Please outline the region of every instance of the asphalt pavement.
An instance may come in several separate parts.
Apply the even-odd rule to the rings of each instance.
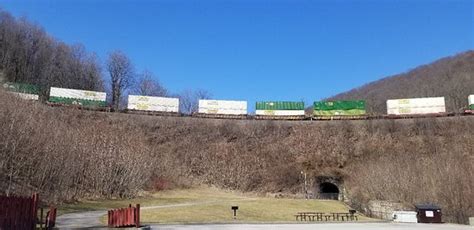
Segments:
[[[410,229],[419,230],[473,230],[474,226],[459,225],[451,224],[427,224],[405,223],[319,223],[315,224],[214,224],[192,225],[151,225],[149,229],[172,230],[238,230],[244,229],[245,230],[377,230],[381,229],[386,230],[412,230]]]

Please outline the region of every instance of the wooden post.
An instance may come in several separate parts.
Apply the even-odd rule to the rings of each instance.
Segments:
[[[37,213],[39,197],[38,193],[34,193],[32,199],[33,203],[32,207],[33,209],[31,215],[32,221],[31,225],[32,224],[31,228],[34,229],[36,229]]]
[[[136,217],[135,225],[136,223],[136,228],[139,228],[140,226],[140,204],[137,204],[136,207],[136,212],[135,219]]]
[[[40,211],[40,220],[39,218],[40,229],[43,229],[43,208],[41,208]]]

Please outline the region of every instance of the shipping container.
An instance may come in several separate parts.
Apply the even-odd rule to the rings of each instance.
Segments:
[[[401,99],[397,99],[387,100],[387,115],[407,115],[426,114],[445,113],[446,111],[445,105],[445,101],[444,97],[433,97],[429,98],[419,98]]]
[[[304,102],[298,102],[280,101],[269,101],[265,102],[257,102],[256,105],[256,110],[304,110]]]
[[[38,86],[30,84],[18,83],[12,83],[8,82],[8,83],[3,84],[3,86],[6,90],[11,92],[20,97],[21,98],[31,100],[38,100],[39,98],[39,93],[40,91]]]
[[[212,114],[233,115],[246,115],[247,113],[247,101],[240,101],[220,100],[199,100],[199,102],[198,113],[207,114]]]
[[[89,107],[104,107],[107,105],[106,100],[106,93],[102,92],[82,90],[70,89],[63,88],[51,87],[50,92],[49,102],[61,104],[72,105],[79,105]]]
[[[339,100],[337,101],[332,101],[314,102],[313,109],[313,114],[316,116],[349,116],[366,115],[366,105],[365,101],[361,100]]]
[[[303,116],[305,115],[305,111],[303,110],[256,110],[256,115],[273,116]]]
[[[158,97],[146,96],[132,95],[128,95],[128,102],[127,109],[132,110],[148,111],[165,112],[169,112],[178,113],[179,109],[179,99],[177,98]]]
[[[469,107],[470,110],[474,110],[474,95],[469,95],[468,99]]]
[[[266,102],[257,102],[256,105],[256,115],[271,116],[303,116],[305,115],[304,106],[304,102],[300,102],[278,101],[268,101]]]

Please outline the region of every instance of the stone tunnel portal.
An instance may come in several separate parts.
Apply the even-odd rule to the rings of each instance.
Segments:
[[[328,182],[324,182],[319,184],[319,198],[322,199],[338,200],[339,198],[339,194],[340,192],[338,186],[332,183]]]

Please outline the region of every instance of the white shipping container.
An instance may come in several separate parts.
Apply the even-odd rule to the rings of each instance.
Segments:
[[[468,99],[469,105],[474,105],[474,95],[469,95]]]
[[[417,223],[417,213],[413,211],[397,211],[393,212],[393,221],[396,222],[413,223]]]
[[[445,102],[444,97],[433,97],[429,98],[421,98],[401,99],[387,100],[387,106],[388,108],[407,107],[421,107],[440,106],[444,106]]]
[[[35,94],[20,93],[16,92],[10,92],[12,93],[20,98],[28,100],[38,100],[39,98],[39,96]]]
[[[102,101],[106,101],[106,94],[105,92],[101,92],[84,90],[68,89],[64,88],[51,87],[50,90],[50,97],[55,97],[70,98],[88,100]]]
[[[156,97],[146,96],[132,95],[128,95],[128,103],[127,108],[131,110],[151,111],[166,112],[173,112],[177,113],[179,110],[179,98]]]
[[[438,113],[442,113],[446,112],[445,103],[444,97],[434,97],[430,98],[419,98],[403,99],[399,99],[387,100],[387,114],[393,115],[410,114],[423,114]]]
[[[199,100],[198,112],[200,113],[207,114],[214,114],[235,115],[246,115],[247,113],[247,101],[239,101],[219,100]]]
[[[260,115],[275,116],[298,116],[305,115],[305,111],[303,110],[256,110],[256,115]]]
[[[387,114],[393,115],[410,114],[425,114],[444,113],[445,111],[445,107],[426,107],[422,108],[418,107],[420,108],[392,108],[387,110]]]

